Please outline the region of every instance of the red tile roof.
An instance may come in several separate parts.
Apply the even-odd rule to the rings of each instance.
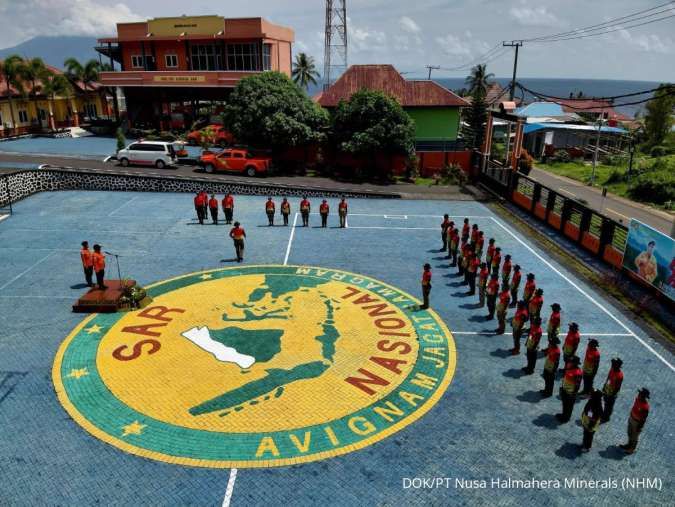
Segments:
[[[7,94],[7,84],[2,76],[0,76],[0,99],[6,98]],[[47,64],[45,64],[46,68],[56,74],[65,74],[62,70]],[[88,83],[87,91],[97,90],[101,86],[98,82]],[[23,85],[26,95],[31,95],[31,83],[24,80]],[[84,91],[84,84],[80,81],[70,81],[76,87],[78,91]],[[11,90],[13,96],[19,96],[19,93],[13,86]],[[35,83],[41,88],[43,83],[39,80]]]
[[[467,102],[449,90],[432,81],[423,81],[407,80],[400,75],[392,65],[353,65],[327,90],[315,96],[314,100],[324,107],[334,107],[342,100],[348,100],[355,91],[363,89],[379,90],[393,97],[404,107],[464,107],[469,106]]]
[[[565,112],[608,112],[614,111],[613,110],[611,101],[594,99],[556,99],[556,103],[560,104]]]

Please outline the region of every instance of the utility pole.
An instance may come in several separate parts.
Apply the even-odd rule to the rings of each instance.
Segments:
[[[596,167],[598,159],[599,146],[601,134],[602,120],[601,118],[598,118],[598,129],[595,148],[592,161],[592,171],[590,183],[590,187],[594,185],[596,171]]]
[[[518,57],[519,47],[523,46],[523,40],[514,40],[509,42],[503,40],[503,47],[515,47],[514,63],[513,68],[513,73],[510,90],[509,98],[510,102],[514,100],[515,89],[517,69]]]
[[[428,80],[431,80],[431,76],[432,70],[439,70],[440,68],[440,66],[428,65],[424,66],[428,69]]]
[[[347,58],[348,52],[348,40],[347,21],[346,0],[326,0],[325,11],[324,72],[324,90],[329,88],[332,80],[336,79],[342,72],[346,71],[348,64]]]

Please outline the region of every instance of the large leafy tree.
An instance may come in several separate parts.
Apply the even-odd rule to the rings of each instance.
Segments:
[[[56,125],[54,121],[53,104],[54,101],[57,96],[66,96],[71,94],[71,86],[70,82],[63,74],[57,73],[48,70],[41,76],[42,84],[42,92],[48,97],[49,111],[49,124],[51,129],[54,130]]]
[[[19,73],[23,82],[30,84],[30,88],[29,95],[35,100],[40,93],[41,93],[42,79],[46,74],[48,70],[44,62],[41,58],[30,58],[22,61],[19,66]]]
[[[324,131],[328,121],[327,113],[314,102],[284,74],[277,72],[266,72],[260,74],[244,78],[235,87],[225,107],[223,115],[224,123],[237,140],[253,146],[271,148],[276,150],[292,147],[303,146],[324,140]]]
[[[378,153],[389,155],[409,155],[413,153],[414,147],[415,126],[414,122],[397,101],[380,91],[363,89],[353,94],[348,101],[340,101],[332,116],[332,135],[337,148],[341,151],[360,156],[373,156]]]
[[[471,95],[471,106],[467,112],[466,122],[468,126],[466,130],[465,138],[472,149],[480,149],[483,143],[485,135],[485,125],[487,118],[487,111],[486,98],[488,90],[492,82],[493,74],[487,72],[485,64],[478,64],[472,68],[471,73],[465,81]]]
[[[22,63],[22,58],[18,55],[14,54],[7,57],[4,61],[0,61],[0,74],[6,85],[6,96],[9,102],[11,119],[13,128],[16,128],[16,119],[13,98],[12,89],[22,94],[24,90],[20,71]]]
[[[673,116],[675,105],[675,85],[669,84],[661,84],[655,93],[653,99],[648,102],[646,107],[645,124],[646,144],[650,147],[656,146],[662,144],[671,130],[673,123]]]
[[[317,80],[320,76],[317,70],[313,57],[309,56],[305,53],[297,54],[293,63],[292,76],[294,82],[303,88],[307,88],[310,83],[315,85],[317,84]]]

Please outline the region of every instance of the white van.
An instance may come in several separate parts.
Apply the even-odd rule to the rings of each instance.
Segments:
[[[177,157],[172,143],[159,141],[139,141],[131,144],[118,152],[117,158],[121,165],[126,167],[132,164],[154,166],[160,169],[169,166],[175,166]]]

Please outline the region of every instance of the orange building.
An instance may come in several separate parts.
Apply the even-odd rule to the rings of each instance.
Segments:
[[[117,24],[117,37],[98,39],[97,51],[109,59],[116,71],[100,73],[101,85],[122,89],[125,100],[127,115],[131,124],[151,124],[165,128],[182,123],[188,126],[201,102],[225,101],[231,90],[243,77],[270,70],[279,71],[290,75],[292,44],[295,35],[291,29],[270,23],[262,18],[227,19],[219,16],[184,16],[180,17],[155,18],[144,22],[123,23]]]

